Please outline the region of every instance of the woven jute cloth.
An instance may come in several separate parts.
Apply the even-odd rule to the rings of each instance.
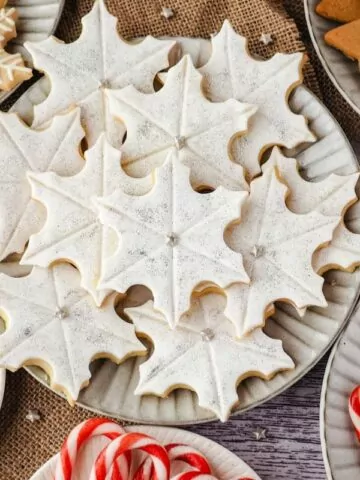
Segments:
[[[307,41],[306,28],[303,23],[302,1],[288,0],[284,3],[274,0],[167,0],[166,6],[174,8],[175,16],[170,20],[165,19],[159,14],[164,4],[154,0],[107,0],[109,10],[119,18],[119,33],[127,38],[152,34],[156,36],[165,35],[177,35],[209,38],[210,34],[219,30],[224,19],[228,18],[237,30],[248,37],[251,52],[268,58],[277,51],[286,52],[305,51],[306,47],[301,38],[301,34]],[[53,455],[59,450],[63,440],[72,428],[91,414],[78,408],[71,408],[66,402],[41,385],[24,371],[13,374],[8,374],[4,401],[0,416],[0,480],[27,480]],[[310,61],[306,67],[305,82],[315,93],[327,103],[339,120],[349,136],[354,139],[358,118],[345,104],[325,76],[309,44]],[[91,9],[94,0],[68,0],[56,35],[67,42],[75,40],[81,32],[81,17]],[[41,421],[32,424],[25,419],[28,411],[37,409],[41,415]],[[262,32],[272,34],[275,41],[272,45],[265,46],[258,41]],[[295,17],[301,32],[292,18],[286,13],[285,6],[289,8],[289,13]],[[4,106],[9,107],[11,102]]]

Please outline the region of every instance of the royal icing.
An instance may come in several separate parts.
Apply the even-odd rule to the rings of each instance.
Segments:
[[[16,29],[16,21],[18,17],[17,10],[14,8],[4,9],[6,8],[0,8],[0,48],[3,48],[11,39],[15,38],[17,34]]]
[[[31,191],[26,176],[26,172],[39,172],[54,171],[61,175],[71,175],[77,173],[83,165],[83,160],[79,152],[79,146],[84,134],[81,125],[78,111],[72,111],[66,115],[55,117],[47,129],[39,131],[32,130],[23,123],[16,114],[0,113],[0,142],[1,146],[0,167],[2,174],[0,181],[0,259],[4,259],[13,252],[22,252],[31,234],[39,230],[45,220],[45,211],[38,203],[31,199]]]
[[[116,248],[116,239],[114,244],[114,234],[98,221],[98,212],[92,201],[93,196],[108,196],[120,187],[124,193],[131,195],[143,195],[151,189],[153,181],[151,177],[136,179],[127,176],[120,167],[120,152],[112,147],[106,139],[105,135],[101,135],[94,147],[86,152],[85,157],[86,161],[83,169],[76,176],[65,178],[52,173],[44,174],[28,174],[33,197],[46,207],[47,215],[46,222],[40,232],[32,236],[22,260],[22,264],[30,264],[45,267],[55,261],[66,260],[75,264],[81,273],[81,284],[93,297],[99,307],[108,293],[108,289],[97,290],[98,281],[101,277],[106,255],[110,255]]]
[[[294,368],[294,363],[283,350],[281,341],[270,339],[259,328],[240,340],[236,339],[234,325],[223,315],[226,299],[220,294],[208,294],[194,299],[191,311],[182,317],[175,332],[170,329],[165,319],[150,301],[140,307],[125,310],[135,324],[136,331],[152,339],[154,350],[150,358],[140,366],[140,381],[135,393],[139,395],[150,394],[165,396],[172,390],[185,387],[193,390],[198,394],[199,405],[212,411],[223,421],[227,419],[233,406],[238,402],[237,387],[239,381],[254,375],[269,379],[278,371]]]
[[[0,90],[9,91],[17,85],[22,82],[31,78],[32,76],[32,69],[25,67],[23,57],[18,53],[14,54],[10,54],[4,50],[0,48]]]
[[[344,176],[332,174],[320,182],[308,182],[302,179],[298,171],[296,160],[284,157],[278,149],[274,149],[268,162],[264,163],[263,170],[276,166],[281,177],[289,188],[289,194],[286,200],[288,207],[296,213],[302,214],[315,211],[328,216],[338,215],[343,216],[350,205],[354,203],[357,199],[355,188],[360,173]],[[360,236],[348,230],[342,221],[335,230],[331,241],[329,245],[316,251],[313,256],[313,269],[320,274],[332,268],[339,268],[352,271],[360,262]],[[356,209],[357,205],[352,208]]]
[[[83,30],[78,40],[70,44],[66,44],[53,37],[37,43],[26,42],[25,46],[32,55],[35,67],[47,75],[51,82],[51,90],[47,99],[42,103],[35,106],[33,127],[43,126],[56,114],[76,105],[81,108],[81,119],[85,129],[89,146],[93,145],[102,131],[107,132],[108,140],[116,147],[121,145],[125,129],[121,123],[113,121],[109,114],[109,107],[104,94],[104,88],[121,88],[130,84],[146,93],[153,92],[153,81],[157,72],[168,66],[168,55],[175,42],[158,40],[150,36],[140,43],[130,44],[117,35],[116,25],[117,19],[109,14],[103,0],[96,0],[90,13],[83,18]]]
[[[100,213],[100,221],[117,232],[120,238],[120,245],[114,255],[106,257],[103,266],[103,273],[99,287],[124,292],[133,285],[140,284],[147,286],[154,295],[155,305],[165,316],[169,324],[174,327],[183,313],[190,309],[190,299],[193,289],[202,283],[209,283],[223,288],[234,282],[248,282],[248,277],[242,266],[241,256],[226,246],[223,236],[225,228],[233,221],[239,219],[241,205],[247,196],[246,192],[227,191],[220,186],[215,192],[208,194],[197,193],[191,187],[189,180],[189,169],[181,163],[177,156],[170,153],[166,163],[156,171],[156,184],[149,194],[137,197],[130,196],[119,189],[109,197],[97,200]]]
[[[131,176],[142,177],[164,162],[169,152],[175,152],[181,162],[191,168],[191,181],[194,188],[223,186],[230,189],[249,189],[243,177],[243,169],[229,158],[228,150],[233,137],[244,132],[247,128],[248,119],[255,111],[254,107],[231,100],[220,103],[212,103],[204,97],[201,87],[202,78],[193,65],[189,56],[185,56],[180,62],[169,70],[165,84],[160,91],[152,95],[143,94],[131,86],[116,91],[112,90],[107,92],[111,113],[125,122],[127,130],[127,137],[122,149],[123,153],[122,162],[124,168]]]
[[[245,101],[257,107],[257,112],[251,120],[247,134],[234,141],[233,153],[235,161],[242,165],[251,179],[260,173],[260,159],[264,151],[270,146],[277,144],[291,148],[301,143],[314,141],[315,137],[308,129],[305,118],[292,112],[288,105],[288,96],[291,90],[302,80],[301,69],[304,59],[302,53],[286,54],[277,53],[270,60],[264,61],[255,59],[248,54],[246,38],[235,33],[229,22],[225,21],[221,30],[216,36],[212,37],[212,54],[208,63],[199,70],[204,77],[204,90],[212,101],[219,102],[234,98],[240,101]]]
[[[316,249],[331,239],[334,230],[341,220],[340,216],[325,216],[315,211],[301,215],[294,214],[286,207],[285,200],[288,189],[277,177],[276,168],[266,169],[263,176],[251,182],[250,196],[243,206],[241,222],[229,228],[225,235],[225,240],[233,250],[242,253],[245,268],[250,278],[250,285],[235,284],[226,289],[228,299],[225,315],[234,321],[238,336],[242,336],[257,327],[263,326],[269,305],[278,300],[288,301],[301,309],[308,305],[327,306],[322,290],[323,279],[312,270],[312,256]]]
[[[137,339],[132,325],[120,319],[114,311],[115,294],[108,299],[101,308],[97,308],[91,298],[80,286],[79,274],[75,268],[64,263],[48,269],[34,268],[28,277],[14,278],[0,274],[0,307],[3,313],[7,328],[0,338],[0,366],[14,371],[26,364],[42,366],[51,375],[51,387],[64,393],[71,403],[77,399],[80,390],[89,383],[90,375],[89,364],[95,358],[110,358],[118,363],[133,355],[145,354],[146,349]]]

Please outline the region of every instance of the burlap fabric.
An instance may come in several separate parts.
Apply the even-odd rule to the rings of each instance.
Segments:
[[[149,34],[157,35],[175,35],[208,37],[213,32],[218,31],[225,17],[230,19],[235,28],[249,38],[251,51],[267,58],[277,51],[290,52],[305,50],[295,22],[287,15],[282,2],[275,0],[171,0],[164,2],[175,10],[175,16],[169,22],[160,16],[162,4],[155,0],[107,0],[109,9],[119,17],[119,32],[127,38]],[[73,426],[91,415],[77,408],[71,409],[67,403],[39,384],[24,371],[8,375],[4,402],[0,415],[0,480],[27,480],[44,463],[59,450],[63,439]],[[310,54],[316,68],[316,74],[310,63],[306,67],[306,84],[327,103],[341,122],[350,137],[355,138],[355,125],[358,119],[346,105],[332,87],[317,62],[315,56]],[[72,41],[80,34],[80,18],[90,10],[93,0],[67,0],[64,13],[56,35],[67,41]],[[302,1],[285,0],[290,10],[297,17],[302,33],[307,30],[301,22]],[[39,409],[43,420],[33,424],[25,420],[26,415],[30,409]],[[275,40],[274,45],[264,46],[258,40],[262,32],[271,32]],[[11,102],[4,107],[9,107]]]

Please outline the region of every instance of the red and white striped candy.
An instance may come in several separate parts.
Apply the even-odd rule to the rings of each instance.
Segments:
[[[71,480],[74,467],[80,450],[92,437],[103,436],[112,441],[116,438],[125,433],[125,430],[118,424],[110,420],[94,418],[83,422],[73,429],[65,441],[61,449],[59,460],[56,467],[55,480]],[[114,466],[119,479],[127,480],[129,474],[131,458],[128,455],[122,463]]]
[[[174,444],[165,445],[165,448],[169,456],[170,463],[177,461],[182,461],[197,471],[203,474],[211,474],[211,468],[205,456],[200,453],[199,451],[194,448],[184,444]],[[153,466],[151,458],[147,458],[141,465],[134,476],[134,480],[148,480],[153,478]]]
[[[90,480],[107,480],[112,471],[112,467],[116,464],[117,460],[125,454],[134,450],[138,450],[148,454],[152,461],[153,473],[154,480],[169,480],[170,474],[170,462],[168,454],[163,446],[154,439],[146,435],[132,432],[123,435],[112,441],[109,445],[105,447],[99,455],[92,469],[90,476]],[[115,469],[111,475],[111,480],[117,480]]]
[[[349,412],[353,425],[354,425],[356,434],[359,441],[360,441],[360,386],[357,386],[352,392],[349,398]]]

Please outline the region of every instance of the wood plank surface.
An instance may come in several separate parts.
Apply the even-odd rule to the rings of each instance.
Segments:
[[[322,458],[319,431],[319,402],[323,377],[327,359],[327,355],[311,372],[286,392],[273,400],[242,415],[233,418],[225,424],[216,422],[195,426],[189,430],[214,440],[238,455],[252,467],[260,476],[264,480],[325,480],[326,476]],[[255,440],[252,433],[258,427],[267,428],[267,438],[259,441]]]

